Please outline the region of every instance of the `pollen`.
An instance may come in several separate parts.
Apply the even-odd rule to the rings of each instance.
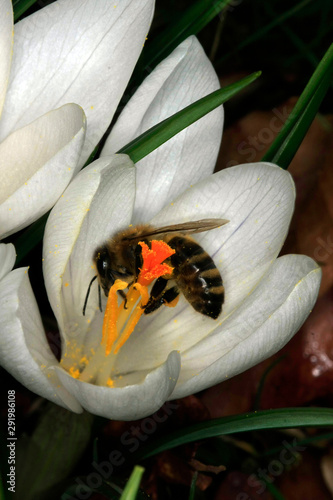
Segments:
[[[171,274],[173,270],[171,266],[163,262],[176,252],[164,241],[154,240],[151,243],[151,250],[145,242],[139,242],[139,244],[142,248],[143,265],[138,278],[138,283],[145,286],[149,285],[154,280],[161,276]]]
[[[149,299],[149,293],[147,287],[154,280],[161,276],[173,273],[173,267],[163,262],[176,252],[168,244],[163,241],[152,240],[150,249],[145,242],[138,242],[142,249],[142,257],[143,263],[136,283],[130,286],[126,298],[126,302],[124,301],[118,307],[118,291],[123,290],[128,287],[128,283],[117,279],[109,292],[102,330],[102,342],[105,346],[105,352],[108,357],[112,351],[115,355],[129,338],[133,332],[140,318]]]
[[[70,373],[75,378],[102,386],[115,387],[115,380],[114,376],[116,355],[132,335],[144,311],[150,297],[148,286],[156,279],[162,276],[172,275],[173,267],[164,261],[176,252],[163,241],[152,240],[149,247],[145,242],[138,242],[142,249],[142,266],[136,281],[133,284],[117,279],[109,290],[103,321],[101,344],[87,361],[81,357],[81,371],[71,368]],[[177,299],[171,303],[166,305],[173,307],[177,303]],[[122,298],[118,292],[122,292]],[[128,288],[126,295],[124,291]]]
[[[88,363],[88,358],[85,356],[83,356],[80,361],[81,364],[87,365]]]
[[[80,373],[79,369],[76,368],[72,366],[71,368],[70,366],[69,372],[72,377],[77,379],[78,377],[79,379]]]

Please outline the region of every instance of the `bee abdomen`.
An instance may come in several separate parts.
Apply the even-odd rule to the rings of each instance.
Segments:
[[[178,286],[188,301],[196,311],[215,319],[218,317],[221,312],[224,299],[224,289],[220,273],[209,254],[197,243],[189,237],[175,236],[168,243],[176,252],[171,258],[171,263],[174,267],[174,275]]]

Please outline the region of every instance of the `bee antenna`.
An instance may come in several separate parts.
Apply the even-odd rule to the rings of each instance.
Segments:
[[[97,275],[93,277],[89,284],[85,299],[83,307],[83,312],[82,310],[83,316],[85,316],[86,308],[90,292],[92,284],[96,279],[97,277]],[[101,300],[100,285],[99,287],[99,304],[101,310]]]
[[[101,313],[102,311],[102,302],[101,291],[101,287],[98,283],[98,287],[99,303],[99,307]]]

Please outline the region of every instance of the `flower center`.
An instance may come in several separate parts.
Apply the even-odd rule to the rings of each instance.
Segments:
[[[155,279],[172,273],[173,268],[164,261],[176,252],[163,241],[159,240],[152,240],[149,248],[145,242],[138,242],[142,249],[142,266],[136,282],[129,287],[125,300],[118,304],[118,291],[125,290],[129,284],[118,279],[110,289],[106,306],[103,324],[101,345],[87,363],[81,373],[75,366],[70,369],[71,375],[81,380],[99,385],[113,386],[112,373],[117,353],[130,337],[143,313],[149,299],[148,287]]]

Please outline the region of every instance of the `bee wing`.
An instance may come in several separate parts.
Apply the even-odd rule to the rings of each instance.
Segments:
[[[148,237],[161,234],[176,232],[186,232],[191,234],[196,233],[203,232],[217,228],[229,222],[229,220],[223,219],[213,218],[211,219],[204,219],[183,223],[165,226],[148,230],[142,234],[140,234],[140,238]],[[125,238],[129,240],[138,239],[138,236],[134,235],[127,238]]]

